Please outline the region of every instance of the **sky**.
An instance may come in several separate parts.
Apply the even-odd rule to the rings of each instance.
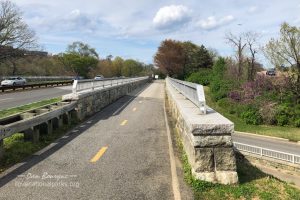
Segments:
[[[216,49],[221,56],[229,56],[234,54],[233,48],[226,41],[224,36],[230,32],[237,35],[244,32],[253,31],[260,35],[259,41],[262,46],[271,38],[278,38],[280,26],[285,21],[296,26],[300,26],[300,0],[294,0],[221,0],[187,0],[183,1],[169,0],[50,0],[13,0],[23,13],[24,21],[36,32],[39,42],[45,51],[55,54],[66,50],[67,45],[75,41],[81,41],[88,44],[96,49],[100,57],[104,58],[108,55],[119,56],[126,58],[132,58],[147,63],[152,63],[154,54],[163,39],[172,39],[192,42],[199,45],[203,44],[208,48]],[[260,56],[261,62],[265,59]]]

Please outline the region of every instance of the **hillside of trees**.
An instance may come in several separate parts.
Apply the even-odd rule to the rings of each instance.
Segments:
[[[57,55],[51,56],[45,56],[33,55],[18,57],[3,61],[0,65],[0,75],[3,76],[25,75],[32,76],[73,76],[81,76],[87,78],[92,78],[100,74],[106,77],[118,77],[123,76],[127,77],[147,75],[151,75],[153,70],[154,70],[153,65],[149,64],[148,65],[133,59],[124,59],[118,56],[114,57],[109,55],[105,58],[99,58],[98,54],[95,49],[81,42],[74,42],[68,46],[66,51]]]

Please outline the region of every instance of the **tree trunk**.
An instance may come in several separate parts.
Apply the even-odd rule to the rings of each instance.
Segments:
[[[17,71],[17,67],[15,62],[13,61],[12,60],[12,64],[13,68],[12,71],[12,75],[15,76]]]

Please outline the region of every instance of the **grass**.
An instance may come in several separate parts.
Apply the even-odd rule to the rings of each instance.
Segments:
[[[281,126],[259,125],[252,125],[246,124],[243,120],[239,118],[235,115],[227,112],[222,108],[218,106],[216,102],[212,100],[211,95],[209,89],[209,87],[205,87],[206,101],[208,105],[209,106],[217,111],[233,122],[234,122],[236,131],[247,132],[262,135],[264,135],[276,137],[288,139],[291,141],[300,141],[300,128],[289,127],[285,126]]]
[[[0,110],[0,119],[11,115],[23,112],[37,108],[43,106],[54,103],[61,101],[61,97],[57,97],[59,98],[55,98],[41,101],[25,105],[19,106],[20,107],[11,108],[3,110]]]
[[[227,185],[215,184],[203,181],[197,180],[194,178],[191,172],[191,167],[188,161],[188,158],[184,150],[183,144],[177,131],[176,131],[174,122],[169,114],[168,118],[169,118],[172,128],[172,133],[176,140],[176,147],[180,153],[181,161],[183,166],[184,174],[184,178],[187,183],[191,186],[194,192],[194,199],[199,200],[239,199],[243,200],[246,199],[275,200],[279,199],[296,200],[300,200],[300,190],[296,189],[290,185],[264,173],[244,160],[238,159],[237,166],[237,170],[239,178],[239,184],[233,185]]]
[[[77,123],[76,121],[72,121],[72,125],[70,126],[65,125],[59,129],[55,130],[52,134],[43,135],[42,134],[38,143],[34,143],[30,141],[25,141],[24,138],[24,134],[20,134],[20,133],[15,134],[10,137],[4,139],[4,150],[5,152],[3,157],[0,161],[0,173],[4,171],[11,166],[22,161],[30,156],[34,153],[40,150],[48,145],[55,140],[59,138],[67,132],[70,128],[75,126]]]

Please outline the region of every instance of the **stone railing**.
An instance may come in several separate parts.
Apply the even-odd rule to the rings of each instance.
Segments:
[[[168,103],[173,117],[175,118],[176,124],[176,128],[180,135],[190,164],[191,164],[193,175],[198,179],[215,183],[228,184],[233,184],[238,182],[238,178],[236,170],[236,162],[231,135],[234,130],[234,124],[230,121],[215,111],[207,107],[206,115],[201,114],[199,108],[187,98],[176,90],[170,82],[170,78],[166,78],[166,91],[168,99]]]

